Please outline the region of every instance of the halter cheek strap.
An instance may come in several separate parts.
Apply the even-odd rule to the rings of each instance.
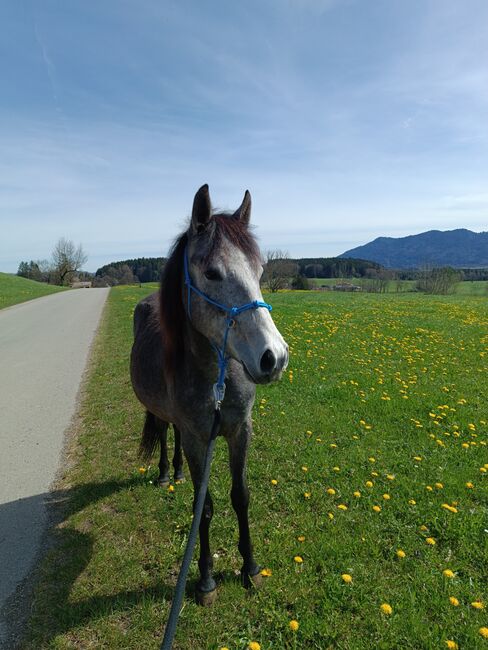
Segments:
[[[226,327],[224,333],[222,346],[220,348],[212,342],[211,343],[217,354],[219,372],[217,381],[213,387],[215,402],[215,408],[219,410],[225,395],[225,373],[229,357],[226,357],[225,353],[229,331],[235,324],[235,317],[244,312],[252,309],[265,308],[271,311],[273,306],[265,302],[257,300],[238,306],[234,306],[230,307],[222,304],[212,299],[194,285],[189,274],[188,247],[186,247],[184,253],[184,269],[185,283],[187,287],[187,309],[188,315],[191,321],[191,293],[195,293],[207,302],[226,313]]]

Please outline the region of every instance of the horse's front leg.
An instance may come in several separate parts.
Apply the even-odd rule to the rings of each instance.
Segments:
[[[209,491],[207,490],[199,529],[200,547],[200,555],[198,563],[200,574],[200,579],[196,586],[196,599],[199,604],[206,606],[212,605],[216,597],[216,584],[212,574],[213,566],[213,558],[210,550],[209,537],[209,533],[210,525],[213,514],[213,503]],[[202,478],[206,450],[206,446],[194,437],[190,445],[184,445],[185,454],[187,459],[194,487],[194,495],[193,508],[195,508],[196,501]],[[185,443],[185,436],[183,436],[183,443]]]
[[[232,504],[237,516],[239,529],[239,540],[238,547],[243,560],[243,565],[241,571],[241,579],[244,587],[258,586],[261,582],[260,567],[255,563],[250,535],[248,516],[249,492],[246,476],[247,455],[251,432],[251,422],[246,422],[235,435],[228,438],[229,456],[232,481],[231,498]]]

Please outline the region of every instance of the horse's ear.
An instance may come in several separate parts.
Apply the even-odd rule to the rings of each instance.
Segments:
[[[199,189],[195,195],[193,205],[191,222],[193,231],[199,233],[203,231],[209,223],[211,216],[211,205],[208,184],[205,184]]]
[[[236,211],[233,216],[238,219],[242,222],[247,226],[250,222],[251,210],[251,196],[248,190],[246,190],[243,201],[240,207]]]

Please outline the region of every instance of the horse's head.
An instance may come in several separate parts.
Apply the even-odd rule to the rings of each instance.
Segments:
[[[234,214],[212,214],[208,185],[203,185],[195,195],[187,247],[188,271],[194,286],[214,301],[227,307],[240,306],[263,300],[260,288],[260,279],[262,272],[262,261],[257,244],[249,229],[251,206],[251,195],[246,191],[242,204]],[[236,316],[228,334],[226,349],[228,355],[241,363],[249,377],[255,383],[266,383],[279,379],[288,362],[288,347],[275,325],[268,310],[264,308],[248,309]],[[226,313],[194,292],[191,298],[191,317],[194,327],[215,345],[221,348],[228,317]]]

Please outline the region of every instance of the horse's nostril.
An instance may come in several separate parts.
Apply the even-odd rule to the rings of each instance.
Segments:
[[[272,351],[269,349],[266,350],[261,359],[260,366],[263,373],[267,374],[274,370],[276,363],[276,358]]]

